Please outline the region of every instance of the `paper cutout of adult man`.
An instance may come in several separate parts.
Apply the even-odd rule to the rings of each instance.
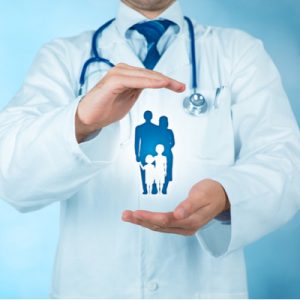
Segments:
[[[144,114],[145,123],[142,124],[136,127],[135,132],[135,149],[136,161],[142,163],[140,164],[145,165],[145,159],[147,155],[156,156],[155,148],[157,144],[158,126],[151,122],[153,115],[151,111],[145,111]],[[145,171],[141,168],[140,168],[142,183],[143,190],[143,194],[147,194],[147,187],[145,181]],[[157,193],[157,188],[153,186],[152,193]]]

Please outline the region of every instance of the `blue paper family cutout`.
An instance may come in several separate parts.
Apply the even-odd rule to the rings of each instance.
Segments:
[[[142,124],[137,126],[135,132],[135,149],[136,161],[139,162],[143,192],[143,194],[167,194],[168,185],[173,179],[172,175],[173,163],[173,156],[172,149],[175,144],[174,135],[172,130],[168,128],[168,118],[162,115],[159,119],[159,124],[157,125],[151,122],[153,117],[152,111],[145,111],[144,116],[145,122]]]

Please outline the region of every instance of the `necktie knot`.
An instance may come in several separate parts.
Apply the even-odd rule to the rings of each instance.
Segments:
[[[167,20],[150,20],[152,21],[147,21],[142,23],[138,23],[132,26],[130,29],[138,31],[138,32],[144,36],[148,44],[153,43],[157,44],[159,40],[171,24],[175,24],[171,21]]]
[[[171,21],[167,20],[152,20],[141,23],[138,23],[130,27],[131,30],[135,30],[145,37],[147,44],[147,54],[145,59],[143,62],[144,66],[149,69],[153,69],[160,58],[161,55],[159,54],[157,49],[157,45],[159,41],[162,36],[170,26],[175,24]]]

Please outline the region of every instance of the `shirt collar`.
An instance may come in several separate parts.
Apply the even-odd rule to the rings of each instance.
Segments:
[[[116,25],[117,29],[121,35],[125,39],[127,30],[132,26],[137,23],[150,20],[143,15],[137,11],[131,8],[125,4],[120,0],[120,4],[116,19]],[[171,5],[156,18],[154,19],[166,19],[171,21],[178,25],[179,29],[177,32],[182,31],[184,20],[181,8],[179,3],[180,2],[176,1]]]

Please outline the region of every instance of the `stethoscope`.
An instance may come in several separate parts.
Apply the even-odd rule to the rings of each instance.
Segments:
[[[188,26],[190,41],[191,58],[192,68],[192,89],[193,91],[191,95],[184,98],[183,103],[183,107],[186,112],[191,115],[195,116],[199,116],[207,111],[208,107],[207,101],[201,93],[197,92],[198,88],[197,80],[196,59],[195,34],[193,24],[189,18],[185,16],[184,18],[187,22]],[[103,63],[111,67],[116,66],[109,60],[100,56],[97,49],[99,44],[97,44],[98,38],[102,33],[115,19],[111,19],[96,30],[92,37],[91,52],[91,56],[83,65],[80,76],[79,83],[79,87],[78,96],[82,96],[83,85],[84,87],[86,73],[89,66],[94,63]]]

